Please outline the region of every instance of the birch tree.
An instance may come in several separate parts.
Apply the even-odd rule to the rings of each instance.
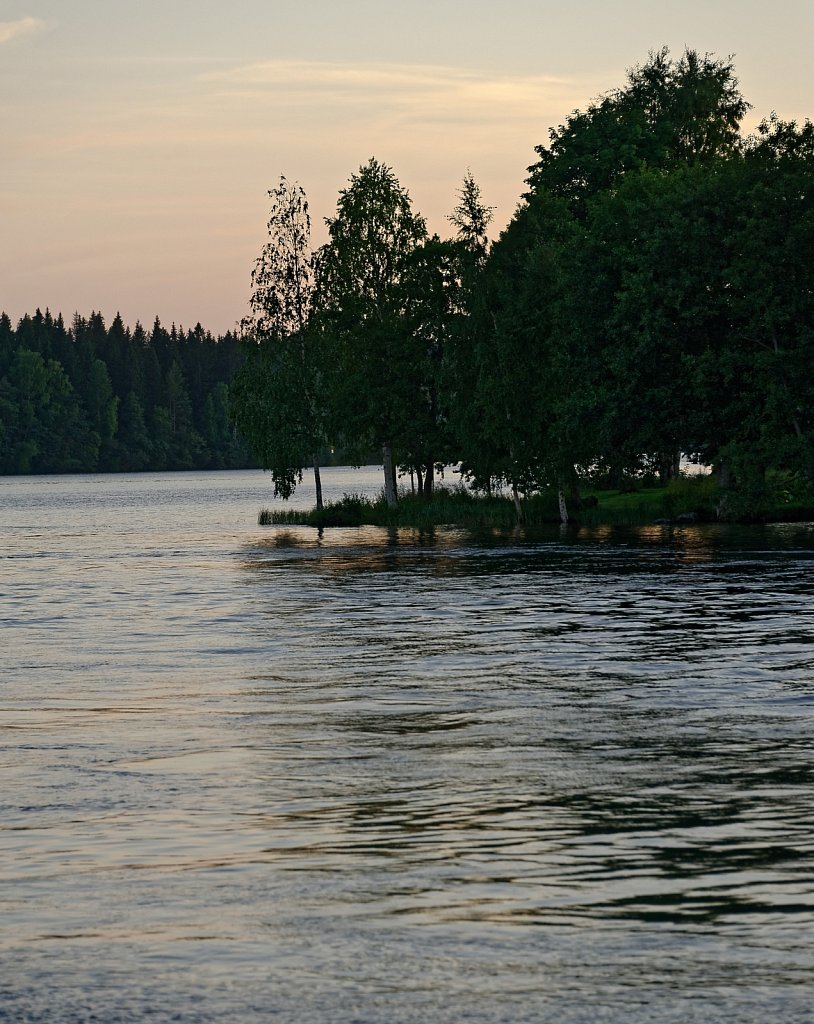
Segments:
[[[313,466],[317,508],[323,507],[318,451],[325,442],[325,405],[317,334],[310,329],[314,286],[314,256],[310,244],[311,222],[307,197],[302,187],[281,176],[279,186],[269,192],[271,207],[267,225],[268,236],[252,272],[251,312],[242,323],[244,334],[254,345],[252,356],[236,375],[231,390],[233,418],[242,434],[247,438],[262,464],[272,475],[276,495],[288,499],[302,478],[303,468],[310,462]]]

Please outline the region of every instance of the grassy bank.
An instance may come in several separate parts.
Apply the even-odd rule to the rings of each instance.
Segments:
[[[580,505],[569,501],[569,519],[582,525],[643,525],[662,520],[673,522],[728,520],[746,522],[796,521],[814,519],[814,493],[785,479],[771,480],[765,492],[748,500],[734,495],[723,498],[714,477],[701,476],[681,478],[664,487],[645,487],[623,491],[584,489]],[[340,501],[329,503],[320,511],[262,510],[258,520],[261,525],[304,525],[318,527],[374,525],[386,527],[426,528],[443,525],[455,525],[473,528],[510,528],[518,522],[511,497],[478,495],[465,490],[439,487],[430,502],[411,494],[402,494],[396,509],[389,509],[383,496],[372,499],[356,494],[346,494]],[[560,522],[557,494],[554,490],[533,495],[523,500],[524,524],[534,526]]]

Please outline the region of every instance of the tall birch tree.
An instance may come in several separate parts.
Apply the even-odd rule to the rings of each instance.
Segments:
[[[279,185],[269,192],[271,207],[267,225],[268,236],[252,272],[251,312],[242,323],[244,334],[253,345],[252,356],[236,375],[231,388],[232,414],[241,433],[247,438],[262,464],[272,475],[276,496],[290,498],[308,462],[313,466],[317,508],[323,507],[318,453],[325,440],[325,408],[317,333],[310,329],[314,282],[314,256],[310,244],[311,222],[307,197],[302,187],[281,176]]]

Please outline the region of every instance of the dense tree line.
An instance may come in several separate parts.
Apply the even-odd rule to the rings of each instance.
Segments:
[[[15,329],[6,313],[0,315],[0,472],[7,474],[231,468],[256,464],[248,446],[237,434],[229,418],[228,385],[244,358],[240,343],[232,333],[216,339],[199,325],[193,330],[165,329],[157,319],[149,332],[138,323],[131,332],[117,315],[108,328],[99,312],[86,319],[77,314],[67,327],[62,317],[40,312],[22,317]]]
[[[235,383],[236,419],[287,494],[320,442],[352,442],[382,450],[387,498],[395,503],[394,467],[410,472],[428,494],[438,464],[459,461],[472,483],[485,489],[501,483],[518,495],[552,485],[568,495],[586,474],[672,476],[682,454],[714,467],[736,501],[757,500],[770,468],[814,482],[814,126],[770,118],[748,137],[739,128],[748,106],[739,90],[732,62],[688,50],[675,61],[665,48],[628,72],[627,81],[553,129],[529,171],[528,188],[507,228],[491,247],[485,237],[490,215],[470,174],[461,188],[450,240],[431,235],[390,168],[372,160],[352,176],[327,224],[330,240],[311,253],[302,219],[304,195],[283,179],[272,195],[269,241],[257,261],[252,313],[245,326],[258,344]],[[295,319],[277,315],[285,306],[299,309]]]

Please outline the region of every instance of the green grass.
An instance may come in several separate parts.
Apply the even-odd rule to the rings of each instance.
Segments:
[[[340,501],[328,503],[321,511],[314,509],[308,511],[263,509],[257,520],[262,525],[301,525],[324,527],[371,525],[422,528],[444,525],[457,525],[473,528],[511,528],[517,523],[513,501],[507,496],[476,495],[460,488],[452,489],[438,487],[430,501],[411,494],[401,494],[397,509],[389,509],[382,494],[373,499],[357,494],[346,494]],[[597,507],[568,510],[574,520],[587,525],[604,523],[625,524],[641,524],[661,517],[670,518],[682,513],[696,511],[706,496],[702,488],[664,488],[624,493],[616,491],[587,491],[585,496],[592,494],[598,498]],[[523,500],[524,522],[528,527],[559,523],[558,495],[554,490],[532,495]]]
[[[717,519],[718,489],[715,479],[709,476],[682,477],[669,483],[666,487],[644,487],[632,491],[588,490],[585,495],[597,498],[597,505],[592,508],[585,508],[574,513],[577,519],[585,525],[644,525],[662,519],[674,521],[681,517],[693,517],[700,521],[711,521]]]
[[[262,509],[258,518],[259,525],[298,525],[325,527],[370,525],[424,529],[442,525],[456,525],[473,529],[512,528],[517,523],[514,505],[510,497],[477,495],[465,490],[439,487],[429,502],[413,494],[401,494],[396,509],[389,509],[383,495],[373,499],[357,494],[347,494],[339,501],[326,504],[322,510],[299,511]],[[596,498],[596,506],[576,508],[569,501],[569,517],[572,522],[588,526],[610,525],[639,526],[658,521],[717,521],[722,494],[712,476],[680,477],[665,487],[646,487],[625,491],[583,489],[582,498]],[[728,517],[734,521],[788,521],[814,518],[814,494],[795,479],[778,475],[770,479],[759,503],[742,501],[742,506],[729,505]],[[524,524],[531,527],[559,523],[558,495],[551,489],[523,499]]]

